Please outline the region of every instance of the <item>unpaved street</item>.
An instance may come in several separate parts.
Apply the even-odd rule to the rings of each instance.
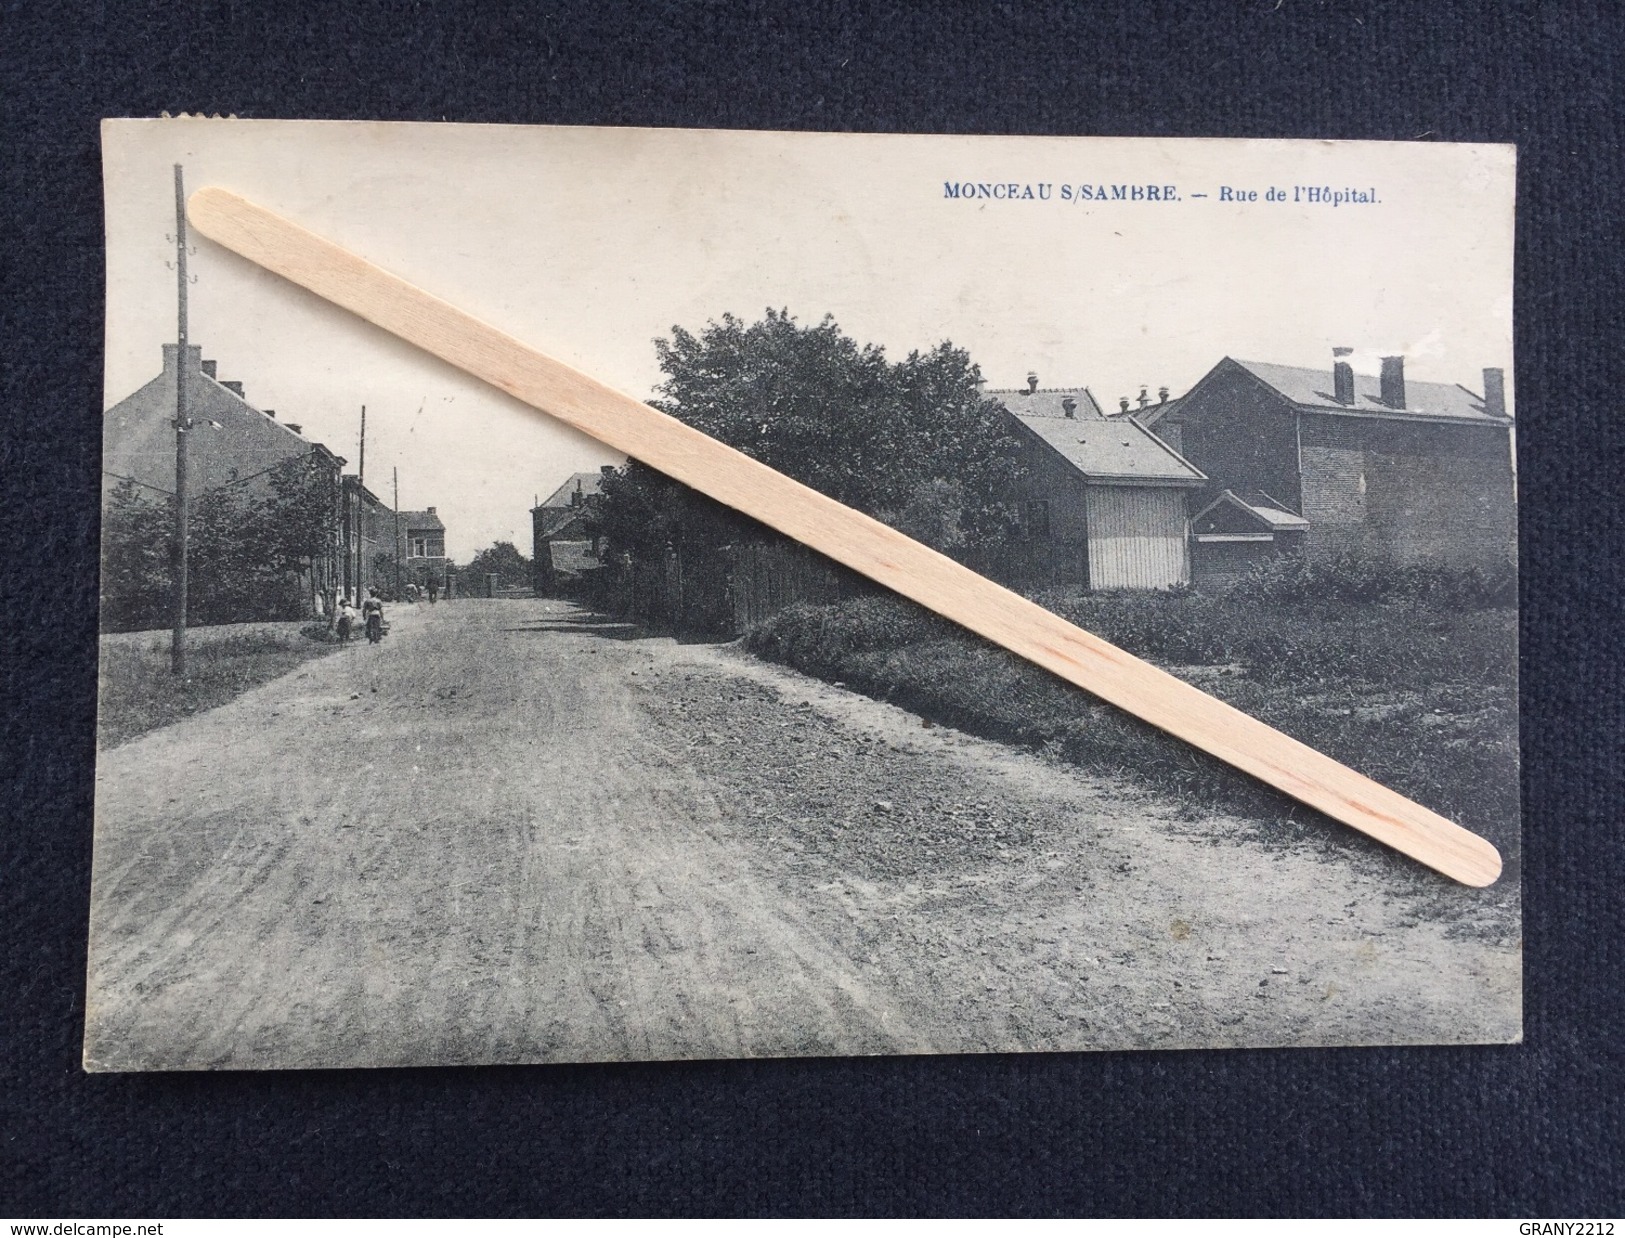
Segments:
[[[1517,1036],[1520,982],[1515,920],[1501,925],[1471,891],[1408,872],[1339,837],[1274,841],[1226,820],[1190,821],[1128,781],[1092,779],[722,648],[647,638],[557,601],[464,601],[393,611],[388,640],[341,650],[219,708],[101,754],[86,1057],[91,1069],[371,1065],[1248,1044],[1504,1040]]]

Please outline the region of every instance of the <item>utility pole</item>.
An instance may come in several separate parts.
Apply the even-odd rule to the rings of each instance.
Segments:
[[[395,547],[395,595],[398,602],[402,595],[401,564],[403,553],[402,536],[400,522],[398,479],[398,468],[392,468],[394,493]]]
[[[357,477],[358,483],[355,499],[356,517],[356,600],[359,605],[364,574],[365,539],[362,533],[362,516],[364,508],[365,443],[366,425],[366,406],[361,405],[358,473]]]
[[[173,165],[176,211],[176,266],[178,281],[178,320],[176,373],[177,391],[176,395],[175,524],[173,540],[172,584],[173,588],[172,674],[183,677],[186,669],[186,634],[188,599],[188,540],[189,536],[188,437],[192,424],[189,416],[187,391],[189,372],[187,240],[182,164]]]

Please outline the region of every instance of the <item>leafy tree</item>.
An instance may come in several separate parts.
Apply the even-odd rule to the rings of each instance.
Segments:
[[[495,573],[500,587],[525,587],[531,584],[531,560],[522,554],[512,542],[499,541],[475,554],[467,565],[457,569],[459,580],[468,582],[463,588],[475,588],[478,581],[481,586],[487,574]]]
[[[664,378],[654,402],[660,409],[834,498],[875,516],[944,551],[988,547],[1005,539],[1012,530],[1001,496],[1018,475],[1016,439],[997,403],[978,394],[978,371],[965,352],[946,342],[892,364],[877,345],[858,346],[828,315],[815,326],[803,327],[785,310],[772,311],[750,325],[728,314],[697,334],[674,326],[671,339],[655,341]],[[650,560],[670,545],[720,544],[746,534],[766,535],[759,526],[636,462],[606,479],[597,522],[611,552]]]
[[[134,630],[161,625],[168,611],[171,583],[171,553],[174,517],[172,496],[154,495],[125,478],[109,493],[103,504],[100,625],[104,631]]]
[[[375,551],[372,557],[370,572],[366,574],[362,589],[363,598],[368,592],[376,591],[381,598],[387,601],[396,601],[395,582],[397,578],[397,560],[395,555],[387,551]]]
[[[305,601],[296,588],[296,577],[331,550],[337,487],[331,472],[312,454],[291,458],[257,476],[194,496],[189,519],[188,574],[188,623],[206,624],[303,618]],[[174,507],[172,496],[148,497],[132,483],[124,481],[110,493],[104,507],[102,597],[102,625],[105,630],[126,630],[162,626],[170,620]]]
[[[249,482],[223,486],[194,499],[191,523],[191,579],[189,610],[199,623],[302,618],[305,603],[295,590],[295,577],[330,549],[336,501],[334,476],[312,453],[289,459]]]

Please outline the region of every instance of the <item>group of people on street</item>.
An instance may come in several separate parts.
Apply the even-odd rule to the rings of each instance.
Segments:
[[[335,612],[335,629],[340,643],[348,643],[358,630],[364,630],[369,643],[378,644],[384,635],[383,602],[377,586],[367,590],[367,595],[358,608],[347,595],[338,599]],[[432,604],[437,603],[440,589],[438,580],[431,578],[425,587],[411,582],[405,587],[406,600],[417,603],[425,597]]]
[[[369,643],[376,644],[381,641],[383,634],[383,603],[375,588],[368,591],[368,595],[358,610],[347,596],[339,601],[336,617],[336,630],[340,643],[348,643],[357,626],[363,626]]]

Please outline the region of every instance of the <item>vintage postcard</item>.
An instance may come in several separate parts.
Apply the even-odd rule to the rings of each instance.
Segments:
[[[85,1049],[87,1070],[132,1071],[1165,1048],[1514,1042],[1521,1037],[1511,147],[1439,144],[914,136],[178,119],[106,122],[107,302],[98,766]],[[1405,859],[187,232],[176,203],[204,185],[231,189],[318,231],[539,348],[894,526],[1492,840],[1508,862],[1498,884],[1472,890]]]

